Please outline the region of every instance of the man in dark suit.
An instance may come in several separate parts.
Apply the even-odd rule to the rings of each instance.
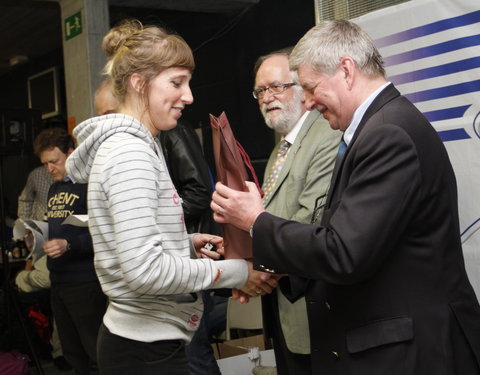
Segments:
[[[211,206],[218,222],[229,222],[253,233],[253,251],[257,266],[265,271],[303,276],[308,312],[314,374],[423,375],[480,374],[480,307],[466,275],[459,233],[456,182],[445,148],[435,131],[423,115],[386,80],[381,57],[372,40],[356,25],[346,20],[334,20],[314,27],[298,43],[290,58],[290,67],[297,72],[306,97],[306,107],[319,110],[334,129],[344,131],[345,154],[337,159],[326,205],[320,226],[303,224],[278,218],[264,211],[260,198],[250,183],[248,192],[236,192],[219,183]]]

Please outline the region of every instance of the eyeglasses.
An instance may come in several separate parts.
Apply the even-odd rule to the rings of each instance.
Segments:
[[[292,86],[296,85],[296,83],[284,83],[286,84],[281,84],[263,88],[258,88],[254,90],[253,90],[252,94],[254,98],[258,100],[259,99],[263,98],[264,94],[268,90],[271,95],[277,95],[282,93],[288,88]]]

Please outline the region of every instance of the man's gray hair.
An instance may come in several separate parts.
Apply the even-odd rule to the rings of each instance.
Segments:
[[[309,66],[312,70],[318,73],[324,73],[328,75],[333,75],[336,71],[342,57],[349,57],[353,59],[358,69],[368,76],[372,77],[387,76],[383,67],[383,60],[371,37],[357,25],[347,20],[331,20],[325,21],[309,30],[300,40],[294,48],[289,59],[290,69],[296,71],[300,65],[305,64]]]
[[[278,50],[272,51],[272,52],[265,55],[261,56],[256,60],[253,71],[255,77],[260,67],[263,63],[266,60],[271,57],[280,55],[283,56],[289,57],[293,49],[293,46],[289,46]]]

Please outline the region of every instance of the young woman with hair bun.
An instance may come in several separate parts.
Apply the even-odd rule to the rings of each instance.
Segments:
[[[96,271],[104,292],[109,298],[109,303],[98,338],[98,360],[101,373],[105,375],[158,374],[189,374],[189,369],[184,348],[199,325],[202,313],[202,299],[195,293],[205,289],[218,288],[239,288],[252,296],[259,290],[269,293],[276,284],[274,279],[252,269],[251,263],[241,260],[214,260],[219,254],[206,250],[203,246],[210,242],[221,248],[223,243],[220,237],[204,234],[186,235],[181,201],[171,181],[157,136],[159,132],[175,127],[185,107],[194,101],[189,84],[195,66],[192,51],[181,37],[154,26],[144,27],[139,21],[131,20],[111,29],[104,39],[102,47],[109,58],[105,71],[119,105],[116,113],[92,118],[78,125],[73,132],[80,144],[67,162],[68,170],[75,180],[88,183],[89,227],[94,245]]]

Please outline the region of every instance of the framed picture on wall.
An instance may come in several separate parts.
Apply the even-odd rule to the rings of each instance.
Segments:
[[[56,67],[53,67],[31,76],[28,79],[28,92],[29,108],[41,110],[43,120],[60,114],[58,72]]]

